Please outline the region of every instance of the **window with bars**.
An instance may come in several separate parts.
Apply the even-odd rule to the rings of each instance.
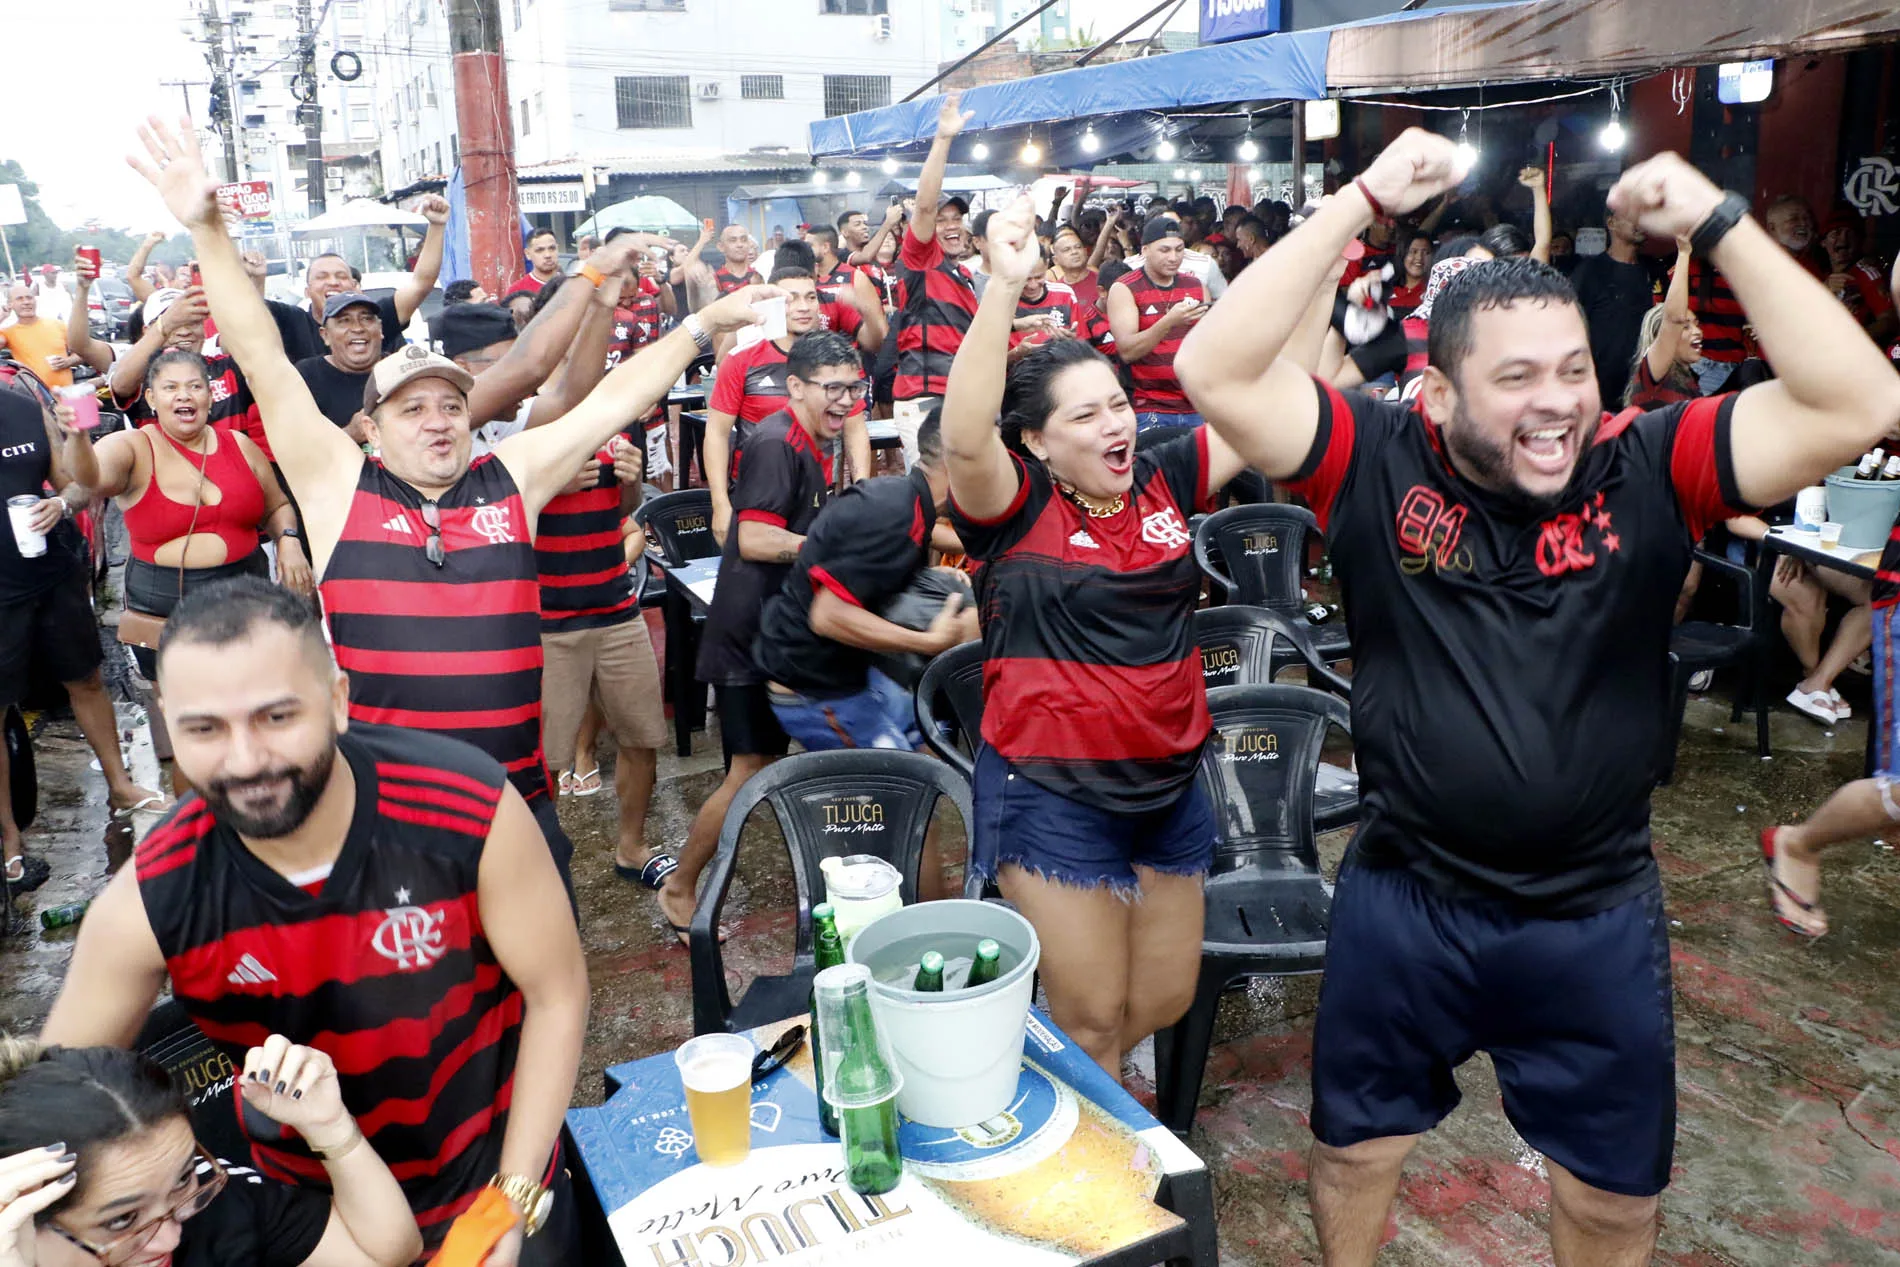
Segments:
[[[756,74],[741,76],[741,99],[754,100],[784,100],[784,84],[782,75],[769,75]]]
[[[824,106],[826,118],[869,109],[885,107],[891,104],[891,77],[864,75],[825,75],[823,82]]]
[[[623,129],[663,129],[692,127],[691,80],[689,75],[657,75],[653,76],[620,76],[615,79],[617,126]]]
[[[526,136],[530,134],[530,118],[529,101],[526,97],[519,102],[520,119],[519,128],[519,135]]]
[[[882,15],[888,13],[888,0],[820,0],[820,12],[824,15]]]

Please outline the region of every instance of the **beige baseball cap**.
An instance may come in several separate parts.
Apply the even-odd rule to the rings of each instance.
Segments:
[[[433,353],[419,344],[409,344],[401,350],[378,361],[371,370],[365,384],[363,410],[367,415],[404,384],[418,378],[433,377],[445,379],[466,394],[474,384],[473,376],[451,360]]]

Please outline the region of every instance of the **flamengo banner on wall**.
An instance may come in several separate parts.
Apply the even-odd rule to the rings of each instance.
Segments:
[[[518,206],[522,214],[581,211],[586,209],[586,191],[582,181],[541,184],[519,184],[518,189]]]
[[[1204,45],[1280,32],[1283,28],[1282,0],[1201,0],[1200,39]]]

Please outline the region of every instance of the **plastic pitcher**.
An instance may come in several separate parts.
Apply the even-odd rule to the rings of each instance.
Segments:
[[[886,860],[871,854],[824,858],[819,864],[825,880],[826,900],[833,904],[839,935],[847,947],[858,932],[882,916],[902,908],[901,873]]]
[[[951,899],[903,907],[864,927],[846,948],[847,961],[869,967],[873,978],[872,1004],[880,1030],[887,1035],[904,1083],[896,1098],[899,1111],[915,1123],[953,1129],[982,1122],[1004,1111],[1014,1101],[1021,1072],[1022,1050],[1040,948],[1033,927],[1012,909],[989,903]],[[1003,971],[995,981],[972,989],[962,987],[977,944],[988,937],[1001,945]],[[944,992],[918,993],[910,988],[923,951],[935,948],[948,962]]]

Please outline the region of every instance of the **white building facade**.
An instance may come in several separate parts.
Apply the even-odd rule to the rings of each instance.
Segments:
[[[987,41],[1036,9],[1041,0],[940,0],[938,7],[941,23],[941,49],[944,60],[953,60],[973,53]],[[1073,0],[1061,0],[1024,25],[1005,42],[1021,48],[1048,48],[1065,46],[1072,36],[1071,11]]]

